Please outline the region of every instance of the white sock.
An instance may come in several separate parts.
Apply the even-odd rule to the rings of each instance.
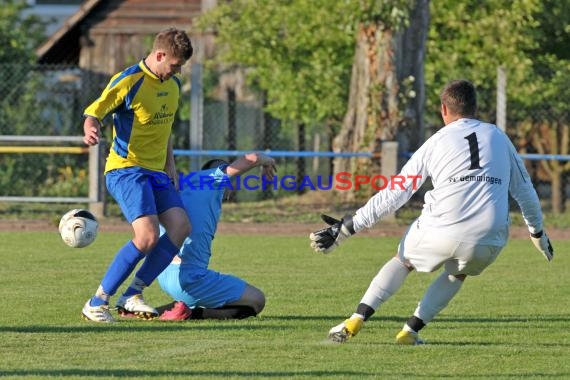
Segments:
[[[350,318],[358,318],[362,320],[364,320],[364,315],[357,313],[353,313]]]
[[[440,311],[444,309],[452,298],[457,294],[463,283],[462,281],[444,271],[443,273],[434,280],[427,290],[415,311],[414,315],[422,320],[426,324],[430,322]]]
[[[388,300],[393,294],[397,292],[404,282],[410,271],[408,269],[401,261],[394,257],[383,266],[370,284],[368,289],[360,302],[365,304],[376,310],[382,304]]]
[[[142,293],[142,291],[148,286],[142,280],[135,276],[132,281],[127,291],[131,289],[137,292],[138,293]]]
[[[110,295],[106,293],[101,285],[100,285],[97,290],[95,294],[95,296],[101,299],[107,303],[108,303],[110,299]]]

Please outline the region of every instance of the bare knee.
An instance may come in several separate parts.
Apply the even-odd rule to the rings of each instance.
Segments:
[[[258,289],[259,294],[256,299],[252,306],[256,313],[257,314],[262,313],[260,312],[264,309],[266,301],[264,293],[259,290]]]
[[[132,225],[134,232],[133,244],[144,254],[148,254],[156,245],[158,243],[159,235],[158,221],[152,218],[146,216],[133,221]]]
[[[158,242],[158,233],[156,234],[135,235],[133,239],[134,244],[139,250],[145,254],[147,254],[155,247]]]
[[[266,300],[263,292],[257,288],[248,284],[244,292],[239,300],[227,305],[235,305],[246,306],[251,307],[254,311],[256,315],[260,313],[264,308]]]
[[[186,238],[190,235],[191,231],[191,225],[186,214],[184,210],[180,208],[173,208],[160,215],[161,222],[165,228],[169,238],[176,246],[180,247]]]

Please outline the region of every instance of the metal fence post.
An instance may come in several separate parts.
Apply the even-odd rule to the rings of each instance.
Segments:
[[[190,150],[198,151],[203,149],[203,94],[202,71],[202,64],[194,63],[191,70],[191,120],[189,142],[190,140]],[[192,156],[190,163],[190,171],[198,171],[200,168],[200,157]]]
[[[502,66],[497,67],[497,96],[496,100],[497,104],[496,109],[496,124],[498,128],[504,132],[506,131],[506,104],[507,100],[506,91],[506,85],[507,81],[506,76],[506,69]]]
[[[89,151],[89,164],[88,162],[89,170],[89,209],[96,217],[101,218],[105,217],[106,210],[103,168],[103,156],[106,149],[106,140],[101,139],[98,145],[90,146]]]
[[[390,181],[391,176],[398,174],[398,142],[394,141],[383,141],[381,147],[381,174]],[[395,212],[386,216],[383,220],[390,221],[395,221],[396,217]]]

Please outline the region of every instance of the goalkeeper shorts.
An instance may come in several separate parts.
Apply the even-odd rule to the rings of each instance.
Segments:
[[[503,247],[485,244],[481,244],[451,240],[443,238],[445,234],[444,230],[435,231],[419,228],[415,228],[415,224],[412,224],[413,227],[409,228],[401,239],[398,249],[398,255],[401,260],[410,264],[419,272],[433,272],[444,266],[446,272],[452,275],[464,274],[472,276],[478,275],[497,258]]]

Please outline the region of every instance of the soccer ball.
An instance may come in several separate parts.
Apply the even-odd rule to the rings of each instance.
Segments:
[[[86,247],[94,241],[97,235],[98,229],[98,224],[97,220],[93,214],[87,210],[83,209],[74,209],[67,212],[61,219],[59,225],[59,232],[64,242],[69,246],[75,248],[79,248]]]

